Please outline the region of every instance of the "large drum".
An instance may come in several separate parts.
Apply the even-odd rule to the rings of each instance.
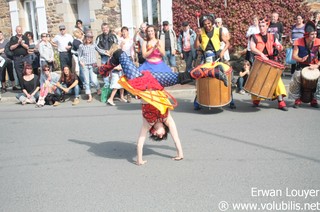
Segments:
[[[244,87],[244,90],[251,94],[267,99],[272,99],[273,95],[283,71],[285,68],[285,66],[276,62],[269,60],[263,60],[260,56],[256,56],[249,76]]]
[[[231,101],[231,84],[232,68],[225,65],[230,69],[225,72],[225,73],[228,79],[228,87],[226,87],[222,81],[218,79],[209,77],[198,79],[196,84],[197,92],[197,101],[201,106],[210,107],[221,107],[226,105],[230,103]]]
[[[318,80],[320,76],[320,71],[317,69],[311,69],[308,67],[306,67],[302,69],[301,74],[301,98],[300,98],[302,102],[307,103],[311,102],[314,97],[314,92],[316,91],[317,85]]]

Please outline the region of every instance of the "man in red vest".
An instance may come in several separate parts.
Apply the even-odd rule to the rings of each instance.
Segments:
[[[252,35],[252,37],[250,43],[251,50],[255,55],[260,56],[264,60],[276,60],[276,59],[278,52],[282,50],[283,48],[276,37],[272,34],[267,32],[268,26],[269,26],[269,22],[268,21],[264,19],[260,19],[259,22],[259,28],[260,32],[261,33]],[[278,107],[279,109],[284,111],[288,111],[288,109],[284,100],[283,101],[283,97],[286,97],[287,95],[285,87],[281,78],[280,78],[278,82],[278,84],[275,90],[273,95],[274,99],[278,99]],[[252,95],[253,105],[258,107],[261,99],[262,98]]]

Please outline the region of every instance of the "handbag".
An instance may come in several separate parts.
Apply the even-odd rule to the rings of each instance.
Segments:
[[[293,48],[289,47],[291,48],[287,48],[286,51],[286,64],[296,64],[296,61],[292,59]]]
[[[101,92],[101,102],[106,103],[108,98],[110,97],[112,90],[110,87],[110,85],[106,86],[106,85],[102,87]]]
[[[97,64],[96,63],[92,65],[93,68],[93,72],[98,75],[99,73],[99,68]]]
[[[45,104],[48,105],[52,105],[57,101],[59,101],[59,96],[55,94],[50,93],[49,92],[45,98]]]

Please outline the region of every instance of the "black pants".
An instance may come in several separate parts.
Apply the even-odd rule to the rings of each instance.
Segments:
[[[5,63],[4,63],[3,67],[0,67],[0,78],[2,83],[3,81],[3,83],[7,80],[5,79],[6,77],[6,71],[8,72],[9,78],[10,81],[14,81],[13,66],[13,64],[11,60],[7,58],[3,58],[5,59]]]
[[[189,72],[191,71],[193,67],[192,68],[193,59],[194,59],[192,51],[188,51],[188,52],[183,51],[182,54],[183,52],[183,56],[186,63],[186,69],[185,71]]]
[[[63,67],[68,66],[70,69],[71,71],[72,65],[72,56],[71,52],[60,52],[59,55],[60,65],[61,71],[63,71]]]
[[[246,54],[245,59],[250,62],[251,66],[252,66],[254,59],[254,54],[250,51],[247,50]]]
[[[22,80],[24,65],[24,63],[28,61],[28,56],[14,56],[13,60],[14,62],[14,67],[16,72],[20,87],[22,86]]]

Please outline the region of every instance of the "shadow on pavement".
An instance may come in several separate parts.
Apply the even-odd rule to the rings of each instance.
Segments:
[[[204,129],[194,129],[198,132],[201,132],[207,134],[229,140],[230,141],[240,143],[247,145],[256,147],[271,151],[287,155],[306,160],[318,163],[320,163],[320,161],[319,159],[310,157],[296,153],[287,151],[285,150],[279,149],[272,147],[267,146],[260,144],[255,143],[246,141],[231,137],[203,130]]]
[[[130,143],[123,141],[109,141],[100,143],[96,143],[74,139],[67,139],[71,142],[82,145],[88,146],[89,148],[87,151],[94,154],[96,156],[113,159],[124,159],[131,163],[135,162],[134,158],[136,157],[136,147],[135,143]],[[143,151],[143,156],[150,155],[157,155],[163,157],[170,158],[174,155],[175,151],[172,155],[163,154],[152,149],[154,149],[175,150],[176,149],[165,145],[158,144],[160,145],[152,145],[145,143]]]

